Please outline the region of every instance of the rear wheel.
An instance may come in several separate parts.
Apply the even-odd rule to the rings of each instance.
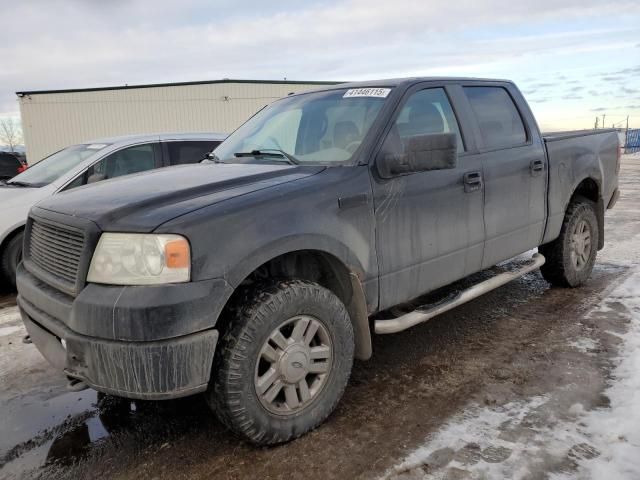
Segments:
[[[582,197],[576,197],[570,204],[565,215],[560,235],[555,241],[539,247],[539,251],[546,257],[546,261],[541,270],[543,277],[553,285],[569,287],[576,287],[584,283],[590,275],[596,259],[599,233],[595,207],[594,203]]]
[[[330,291],[314,283],[300,280],[280,281],[253,292],[232,321],[219,346],[214,363],[212,386],[207,394],[207,400],[225,425],[251,442],[262,445],[281,443],[297,437],[318,426],[335,408],[345,389],[353,363],[354,345],[353,329],[346,309],[341,301]]]
[[[11,288],[15,288],[16,274],[17,266],[20,262],[22,258],[23,232],[19,232],[10,239],[3,250],[0,259],[1,275],[4,282],[7,285]]]

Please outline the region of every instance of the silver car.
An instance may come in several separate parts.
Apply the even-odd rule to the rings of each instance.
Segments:
[[[189,134],[133,135],[102,139],[71,146],[57,152],[35,164],[10,180],[0,182],[0,283],[11,286],[15,286],[15,272],[22,253],[22,233],[30,208],[44,198],[79,186],[125,175],[178,164],[196,163],[202,160],[223,141],[226,135],[213,133],[195,133]]]

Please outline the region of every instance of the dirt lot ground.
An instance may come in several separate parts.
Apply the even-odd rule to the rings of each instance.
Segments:
[[[94,478],[100,476],[123,478],[278,478],[288,479],[365,478],[591,478],[589,462],[599,462],[631,478],[640,478],[636,464],[628,464],[617,452],[630,452],[630,457],[640,458],[640,445],[622,434],[604,439],[590,417],[620,410],[610,389],[615,387],[621,355],[638,309],[626,301],[638,294],[638,266],[640,262],[640,156],[625,156],[621,176],[622,199],[607,218],[607,241],[588,285],[574,290],[551,288],[536,272],[407,332],[375,338],[373,360],[356,365],[345,395],[336,412],[317,431],[287,445],[265,449],[250,447],[231,435],[213,418],[201,397],[169,402],[122,402],[112,397],[99,398],[94,391],[66,392],[64,378],[44,361],[33,346],[21,342],[24,333],[12,294],[0,295],[0,478]],[[620,447],[611,450],[611,441]]]

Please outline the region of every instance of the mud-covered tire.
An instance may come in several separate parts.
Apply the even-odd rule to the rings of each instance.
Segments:
[[[559,237],[554,241],[539,247],[539,252],[546,257],[546,262],[541,268],[541,273],[546,280],[555,286],[568,287],[576,287],[581,285],[589,278],[595,262],[598,247],[599,233],[595,204],[591,201],[582,197],[576,197],[569,205],[566,212]],[[584,237],[588,234],[589,240],[588,252],[583,255],[584,260],[581,265],[576,265],[576,229],[582,229],[582,226],[586,226]]]
[[[248,441],[258,445],[269,445],[289,441],[317,427],[332,413],[343,394],[351,372],[354,354],[354,332],[347,310],[339,298],[327,289],[315,283],[302,280],[283,280],[249,290],[230,319],[215,355],[210,387],[206,394],[207,401],[223,424]],[[301,381],[283,375],[289,375],[291,366],[284,359],[292,363],[292,350],[288,347],[310,345],[317,351],[318,340],[310,327],[301,327],[302,335],[300,342],[293,341],[301,335],[294,335],[293,331],[301,318],[308,318],[324,336],[331,352],[325,368],[328,373],[317,383],[321,375],[311,372],[303,375],[305,385],[319,385],[309,398],[309,389],[303,397]],[[265,348],[271,345],[276,331],[287,333],[288,325],[292,325],[285,349],[276,345],[277,359],[266,371],[285,372],[277,379],[285,386],[296,385],[296,400],[300,401],[297,411],[274,412],[269,410],[278,407],[278,397],[270,404],[265,402],[266,392],[259,392],[261,369],[265,360]],[[313,370],[314,354],[292,365],[299,369],[301,364]],[[280,405],[288,409],[289,397]]]
[[[1,253],[0,260],[0,277],[4,285],[8,286],[10,288],[15,289],[16,283],[16,274],[17,266],[22,258],[23,232],[19,232],[12,237],[7,243]]]

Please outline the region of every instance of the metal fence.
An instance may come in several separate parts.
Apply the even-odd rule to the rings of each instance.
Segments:
[[[626,131],[625,149],[625,153],[633,153],[640,152],[640,129],[630,129]]]

